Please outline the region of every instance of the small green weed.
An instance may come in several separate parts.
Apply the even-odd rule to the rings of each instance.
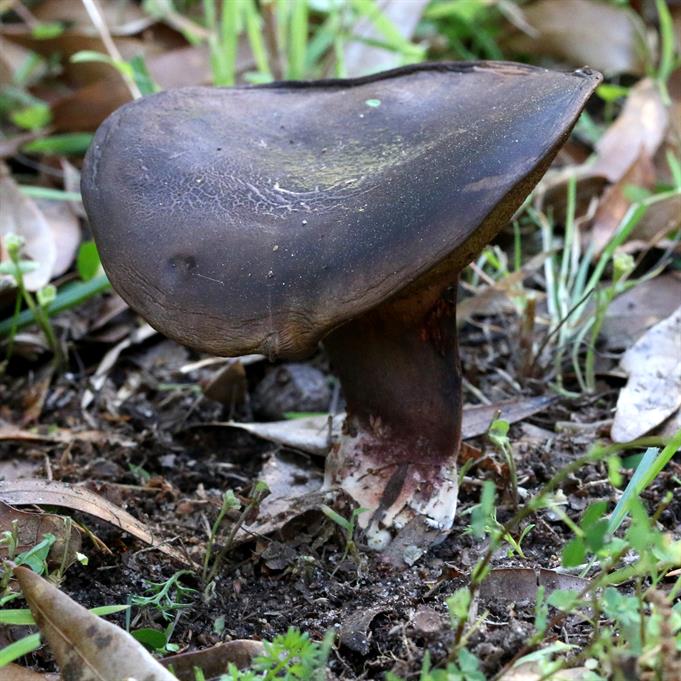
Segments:
[[[358,552],[355,537],[358,516],[367,511],[365,508],[357,508],[352,511],[349,519],[344,517],[328,506],[324,504],[321,507],[322,512],[341,529],[345,537],[345,544],[344,551],[340,560],[339,564],[343,562],[350,553],[356,561],[358,557]],[[336,575],[337,567],[331,575]]]
[[[230,489],[226,491],[223,496],[221,508],[213,525],[204,556],[203,564],[202,581],[204,588],[204,599],[209,600],[212,596],[215,578],[223,565],[239,530],[243,527],[249,517],[253,517],[257,514],[260,504],[269,491],[265,482],[257,481],[254,486],[246,504],[242,504]],[[219,553],[214,555],[215,545],[218,539],[223,525],[230,514],[239,511],[239,516],[233,521]]]
[[[323,681],[326,677],[326,664],[334,640],[334,632],[330,631],[320,643],[311,641],[309,635],[291,627],[287,632],[274,638],[272,642],[264,642],[264,654],[254,659],[250,670],[238,670],[234,664],[229,665],[228,672],[220,677],[220,681]],[[201,681],[205,678],[200,670],[195,670],[196,681]]]
[[[18,324],[17,320],[22,299],[40,327],[54,355],[55,361],[58,365],[62,365],[64,357],[61,345],[55,334],[47,313],[49,306],[53,304],[56,296],[56,288],[50,284],[37,291],[35,297],[25,286],[24,275],[38,266],[32,261],[22,260],[21,251],[24,244],[23,238],[14,234],[7,234],[4,239],[4,248],[9,258],[8,261],[0,263],[0,274],[9,274],[14,278],[19,294],[16,301],[12,327],[10,327],[9,340],[6,359],[11,358]]]

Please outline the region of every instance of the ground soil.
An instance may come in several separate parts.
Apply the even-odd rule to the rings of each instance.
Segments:
[[[230,552],[209,602],[197,596],[177,619],[171,640],[182,649],[195,649],[233,638],[269,639],[295,625],[320,640],[330,628],[345,631],[331,654],[330,669],[338,679],[380,678],[390,669],[405,678],[415,678],[427,650],[434,664],[444,663],[452,636],[445,600],[462,583],[487,545],[467,534],[468,511],[478,500],[482,480],[493,479],[499,492],[498,520],[505,521],[513,511],[502,456],[486,446],[487,462],[469,469],[461,489],[458,517],[452,535],[406,570],[394,570],[363,550],[342,559],[345,543],[339,528],[321,513],[311,512],[272,536],[238,546]],[[204,398],[194,386],[211,375],[211,368],[186,376],[177,369],[198,357],[157,336],[123,354],[93,404],[84,412],[80,405],[94,367],[110,345],[82,340],[72,346],[71,367],[84,367],[55,377],[46,393],[40,417],[29,425],[40,428],[99,429],[103,435],[99,442],[59,444],[0,443],[0,460],[34,465],[33,475],[84,484],[127,510],[200,561],[209,531],[226,488],[246,497],[264,462],[278,448],[237,430],[205,424],[228,418],[256,418],[251,401],[235,409]],[[599,394],[588,399],[559,398],[549,409],[511,427],[521,498],[536,492],[556,470],[585,452],[606,430],[620,383],[601,381]],[[161,582],[183,567],[120,531],[90,517],[75,514],[112,549],[106,555],[85,540],[90,565],[70,567],[61,587],[85,606],[128,602],[129,595],[143,593],[146,581]],[[483,326],[465,326],[461,338],[466,379],[493,402],[548,390],[543,381],[519,383],[513,365],[513,320],[496,319]],[[514,656],[532,632],[533,603],[520,601],[512,596],[479,602],[480,625],[468,644],[492,673]],[[558,519],[547,512],[531,519],[534,526],[523,541],[524,559],[503,549],[495,556],[493,565],[559,568],[561,548],[569,535]],[[1,417],[17,424],[25,412],[37,361],[16,359],[0,382]],[[604,468],[591,465],[566,481],[562,488],[567,513],[576,518],[591,501],[614,498]],[[565,621],[551,634],[557,639],[578,644],[585,639],[584,623]],[[681,499],[674,500],[660,518],[667,530],[681,535]],[[157,610],[134,611],[136,626],[165,626]],[[247,367],[251,396],[268,370],[264,362]],[[662,475],[647,495],[652,507],[679,466]],[[27,661],[37,670],[53,669],[49,653],[43,649]],[[197,577],[187,574],[182,583],[200,589]],[[324,461],[311,458],[308,465],[321,471]],[[326,370],[322,353],[311,364]],[[557,423],[568,422],[572,426],[559,432]],[[465,399],[473,404],[477,398],[468,390]],[[484,437],[469,444],[485,448]]]

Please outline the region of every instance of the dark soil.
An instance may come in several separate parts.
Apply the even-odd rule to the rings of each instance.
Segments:
[[[445,600],[462,584],[487,545],[467,534],[468,509],[478,501],[481,482],[487,477],[495,481],[499,496],[498,520],[505,521],[513,511],[502,457],[487,446],[488,461],[469,470],[460,492],[458,518],[452,535],[409,568],[400,572],[381,563],[375,556],[361,551],[342,560],[346,540],[336,526],[321,513],[311,512],[287,525],[280,533],[232,549],[221,572],[212,598],[207,602],[198,595],[178,618],[171,640],[182,649],[195,649],[233,638],[269,639],[294,625],[319,641],[329,629],[339,630],[329,668],[340,679],[380,678],[390,669],[405,678],[415,678],[427,650],[434,664],[444,663],[453,636]],[[72,366],[88,367],[53,379],[38,420],[27,426],[101,430],[101,441],[62,444],[0,443],[0,461],[20,460],[34,465],[33,476],[84,484],[127,510],[201,563],[210,527],[227,488],[247,499],[263,463],[278,448],[237,430],[205,424],[229,418],[259,418],[267,408],[268,391],[258,391],[258,404],[247,398],[241,406],[226,406],[203,397],[194,387],[214,374],[212,367],[181,375],[178,368],[199,358],[158,336],[122,354],[93,404],[84,412],[79,405],[93,370],[109,345],[80,341],[71,356]],[[547,411],[512,427],[511,433],[522,496],[533,495],[556,470],[583,453],[602,434],[587,425],[608,420],[616,396],[613,385],[602,384],[602,393],[589,401],[559,400]],[[146,581],[161,582],[183,567],[127,535],[87,516],[75,516],[104,541],[113,553],[105,555],[85,540],[90,565],[70,567],[61,587],[84,606],[126,603],[130,594],[143,594]],[[532,633],[535,604],[510,597],[479,602],[480,625],[468,645],[489,671],[496,671],[516,654]],[[462,330],[464,375],[493,402],[518,397],[511,359],[513,354],[503,319],[495,325]],[[494,566],[559,568],[561,547],[570,536],[560,521],[547,512],[531,519],[534,526],[522,543],[524,559],[503,549],[494,557]],[[576,519],[591,501],[614,498],[604,469],[592,465],[566,481],[562,488],[566,511]],[[0,384],[0,418],[18,424],[29,405],[34,364],[15,360]],[[552,633],[555,638],[578,645],[585,638],[584,624],[567,620]],[[676,499],[660,518],[668,530],[681,534],[681,499]],[[254,395],[270,369],[264,362],[247,366],[249,395]],[[135,626],[166,626],[157,610],[134,611]],[[48,652],[42,650],[28,661],[36,669],[53,669]],[[277,402],[286,379],[270,381],[270,403]],[[308,408],[294,389],[286,411]],[[197,576],[187,575],[182,584],[202,590]],[[528,395],[547,388],[539,384],[522,389]],[[557,433],[557,422],[571,422],[572,429]],[[678,466],[660,477],[656,484],[663,486]],[[323,355],[309,365],[326,370]],[[309,459],[309,466],[322,470],[323,460]],[[650,499],[661,498],[660,490],[652,489]],[[483,448],[483,439],[468,444]]]

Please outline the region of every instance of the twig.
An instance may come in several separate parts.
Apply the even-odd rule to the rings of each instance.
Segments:
[[[100,8],[97,0],[82,0],[84,6],[93,24],[98,32],[106,50],[109,55],[114,62],[118,63],[125,62],[113,39],[107,25]],[[126,73],[121,70],[121,74],[133,98],[137,99],[142,97],[142,94],[134,80]]]

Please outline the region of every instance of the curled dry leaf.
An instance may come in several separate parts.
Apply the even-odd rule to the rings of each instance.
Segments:
[[[645,29],[636,14],[628,8],[594,0],[540,0],[522,8],[526,19],[535,32],[531,35],[520,31],[509,40],[509,47],[516,52],[547,55],[579,67],[587,65],[610,75],[624,73],[639,75],[644,73]]]
[[[172,671],[180,681],[195,681],[197,677],[195,673],[196,669],[201,669],[206,679],[216,678],[225,673],[230,663],[241,669],[248,667],[254,658],[265,653],[263,642],[257,641],[240,639],[218,644],[207,649],[172,655],[161,660],[161,664]]]
[[[56,539],[50,550],[48,559],[51,565],[59,565],[70,566],[76,559],[76,553],[81,549],[81,538],[80,533],[76,526],[68,522],[66,518],[54,514],[26,512],[15,509],[0,500],[0,532],[9,531],[16,526],[19,542],[17,548],[18,553],[24,552],[39,543],[46,534],[53,534]],[[0,546],[0,559],[7,559],[7,546]]]
[[[620,363],[622,367],[629,375],[629,380],[619,394],[611,435],[614,442],[626,442],[642,436],[677,412],[681,406],[681,306],[674,313],[648,330],[624,355]]]
[[[26,568],[16,567],[14,571],[36,622],[55,657],[65,679],[77,679],[81,681],[119,681],[132,678],[148,681],[176,681],[175,677],[161,665],[127,632],[91,613],[48,582]]]
[[[8,483],[0,481],[0,500],[12,505],[38,505],[42,504],[68,508],[86,513],[105,521],[132,535],[182,563],[187,564],[188,560],[180,551],[158,540],[147,526],[122,509],[96,494],[85,488],[64,483],[37,479],[23,479]]]

